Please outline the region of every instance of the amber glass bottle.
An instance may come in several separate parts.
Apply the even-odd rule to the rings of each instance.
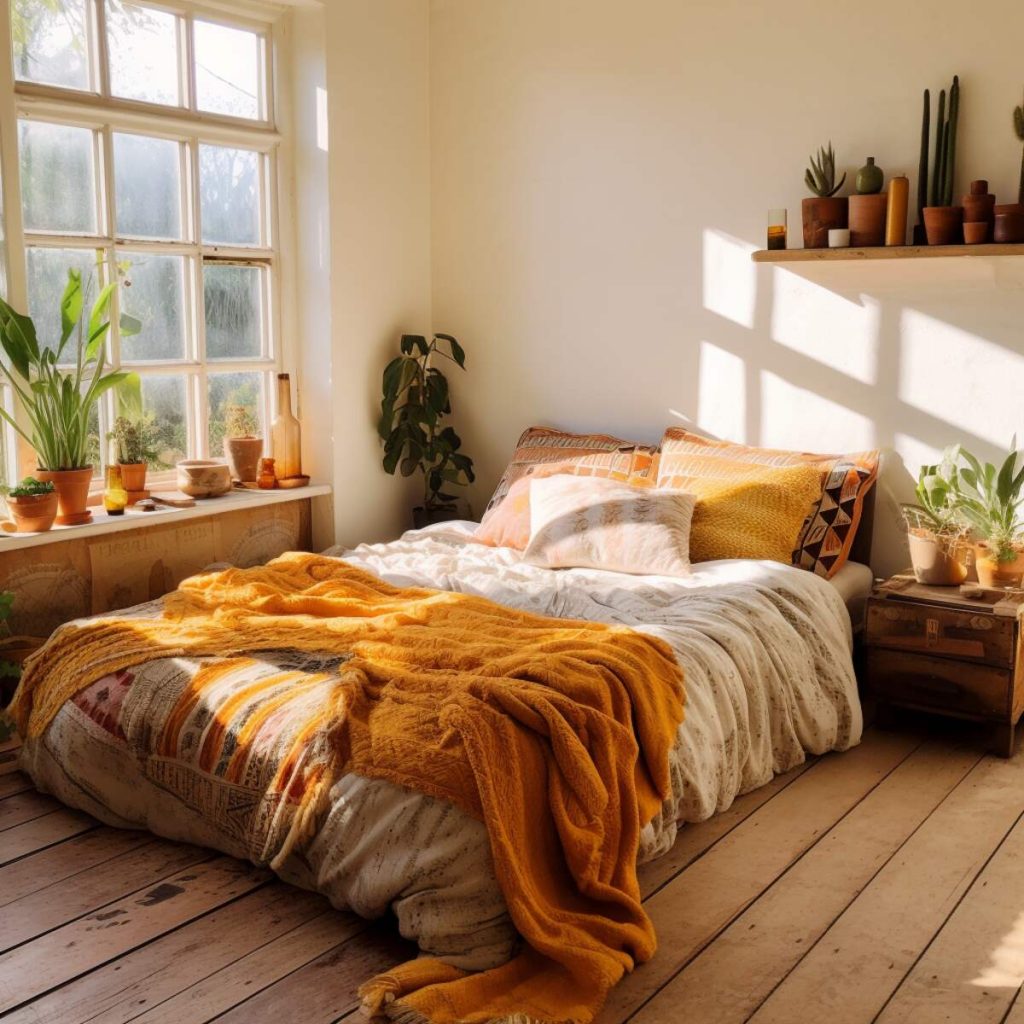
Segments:
[[[302,476],[301,459],[301,437],[299,420],[292,414],[290,380],[289,373],[278,374],[278,389],[277,414],[272,424],[271,437],[276,477],[278,480]]]
[[[103,502],[104,508],[108,515],[123,515],[128,502],[128,494],[124,487],[122,479],[121,468],[118,464],[107,465],[105,479],[105,489],[103,495]]]

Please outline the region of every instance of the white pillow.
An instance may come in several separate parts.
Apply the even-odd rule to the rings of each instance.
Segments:
[[[531,480],[529,493],[531,530],[523,560],[531,564],[546,567],[588,567],[633,574],[688,575],[690,571],[689,554],[690,525],[697,497],[680,491],[636,487],[610,479],[561,475]]]

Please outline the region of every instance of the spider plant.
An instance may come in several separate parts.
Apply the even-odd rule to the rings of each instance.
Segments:
[[[90,466],[90,414],[103,394],[114,387],[123,386],[137,375],[119,371],[105,372],[105,341],[110,328],[109,309],[116,282],[103,287],[85,319],[86,298],[80,271],[68,269],[68,282],[60,302],[61,334],[56,348],[40,347],[33,319],[16,311],[0,298],[0,344],[7,359],[0,360],[0,372],[10,383],[26,414],[28,429],[0,407],[0,414],[36,452],[40,469],[54,471],[81,469]],[[140,324],[126,315],[121,320],[122,335],[137,333]]]

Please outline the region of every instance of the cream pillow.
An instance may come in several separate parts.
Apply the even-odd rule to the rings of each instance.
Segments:
[[[529,493],[531,531],[523,559],[530,564],[546,567],[588,567],[634,574],[689,575],[689,529],[696,498],[680,491],[655,490],[606,479],[569,476],[554,476],[530,480]]]

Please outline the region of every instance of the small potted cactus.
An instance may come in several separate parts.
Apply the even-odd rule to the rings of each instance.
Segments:
[[[963,207],[953,205],[957,136],[960,96],[959,78],[955,75],[949,93],[948,111],[946,105],[946,90],[940,91],[934,146],[934,161],[931,173],[929,204],[920,209],[920,216],[924,225],[926,240],[929,245],[961,244],[964,240],[963,234],[964,212]],[[929,94],[925,91],[925,114],[922,124],[922,165],[927,171],[927,129]],[[919,196],[926,194],[919,181]]]
[[[232,478],[244,484],[255,484],[257,480],[259,463],[263,448],[263,439],[258,436],[259,424],[251,409],[241,405],[231,405],[227,410],[223,443],[224,454],[230,468]]]
[[[57,494],[53,483],[49,481],[42,482],[32,477],[27,477],[14,487],[3,487],[2,492],[15,526],[15,533],[44,532],[51,529],[57,513]]]
[[[1024,242],[1024,151],[1022,151],[1022,161],[1017,204],[996,205],[994,209],[995,225],[995,242],[1016,243]],[[1024,145],[1024,105],[1014,108],[1014,129],[1017,137]]]
[[[814,196],[802,200],[803,239],[805,248],[828,248],[828,230],[835,228],[846,228],[848,224],[848,199],[836,195],[846,181],[846,173],[836,182],[835,155],[830,141],[827,149],[819,148],[817,159],[812,156],[805,174],[805,183]]]

